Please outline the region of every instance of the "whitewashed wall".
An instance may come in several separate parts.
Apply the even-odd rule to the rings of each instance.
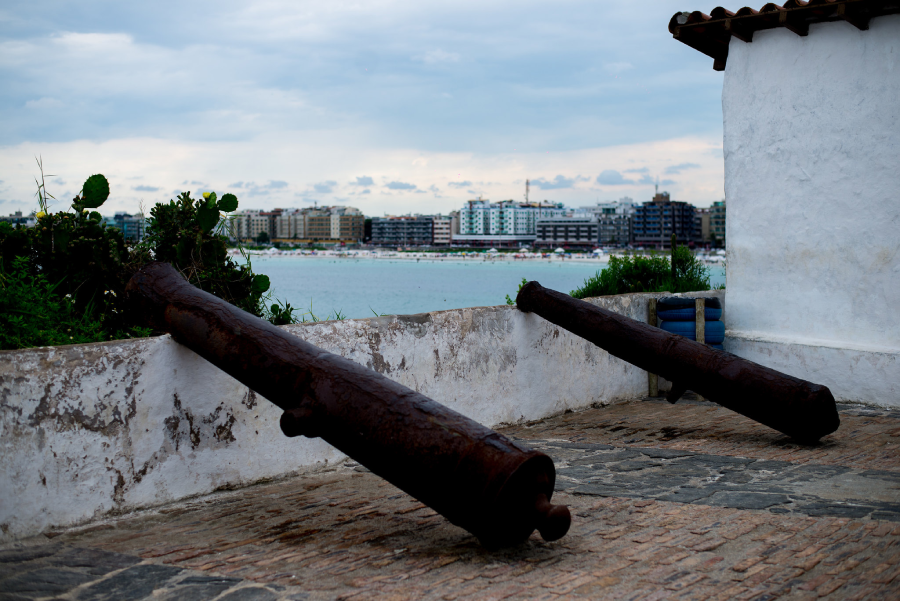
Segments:
[[[285,438],[279,428],[280,410],[184,347],[167,336],[151,339],[0,352],[0,542],[117,513],[313,469],[344,459],[343,455],[319,439]],[[647,374],[536,316],[504,306],[290,326],[285,329],[312,343],[376,370],[488,426],[546,417],[563,411],[647,394]],[[593,303],[645,322],[648,298],[661,295],[640,294],[591,299]]]
[[[900,14],[873,19],[867,32],[842,21],[812,25],[806,38],[782,28],[754,33],[752,44],[731,38],[723,89],[724,139],[728,253],[727,280],[729,350],[780,370],[828,385],[836,397],[897,406],[900,400],[900,168]]]

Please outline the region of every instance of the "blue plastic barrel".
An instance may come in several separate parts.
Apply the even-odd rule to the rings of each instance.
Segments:
[[[663,321],[660,326],[664,331],[683,336],[692,340],[696,340],[696,325],[694,321]],[[712,345],[723,344],[725,328],[723,321],[707,321],[705,325],[705,343]]]

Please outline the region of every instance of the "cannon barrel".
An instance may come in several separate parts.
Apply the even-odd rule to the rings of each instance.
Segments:
[[[836,430],[840,423],[834,398],[827,387],[796,378],[736,356],[595,306],[562,293],[542,287],[539,283],[532,281],[522,287],[515,301],[520,310],[533,313],[589,341],[617,357],[649,372],[661,375],[673,383],[667,400],[674,403],[686,390],[690,389],[723,406],[790,436],[801,442],[811,443]]]
[[[188,283],[170,264],[152,262],[133,276],[126,290],[135,310],[142,311],[150,323],[284,410],[279,426],[287,436],[320,437],[383,478],[439,512],[451,522],[475,535],[488,549],[522,543],[537,528],[546,541],[563,537],[571,524],[568,508],[550,503],[555,481],[555,467],[547,455],[524,447],[498,433],[364,366],[323,350]]]

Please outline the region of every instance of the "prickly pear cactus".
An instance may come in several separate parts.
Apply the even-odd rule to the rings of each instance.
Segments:
[[[82,193],[78,204],[83,208],[98,208],[106,201],[110,193],[109,183],[103,174],[96,174],[89,177],[85,182],[82,189]]]

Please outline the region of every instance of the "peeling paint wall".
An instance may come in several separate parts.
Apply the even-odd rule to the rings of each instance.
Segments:
[[[808,36],[801,37],[784,28],[756,32],[750,44],[731,38],[723,86],[725,185],[727,204],[729,336],[744,340],[739,347],[751,361],[769,357],[772,367],[806,379],[833,381],[836,396],[892,405],[898,404],[895,385],[900,378],[900,320],[896,304],[900,291],[900,205],[897,201],[900,172],[900,14],[873,18],[866,32],[842,21],[810,25]],[[778,352],[768,353],[780,344],[787,345]]]
[[[285,438],[279,428],[280,410],[181,345],[166,336],[150,339],[0,352],[0,540],[9,540],[108,515],[318,468],[343,459],[343,455],[319,439]],[[536,316],[504,306],[289,326],[284,329],[322,348],[363,364],[488,426],[541,418],[564,411],[647,394],[647,374]],[[644,322],[647,318],[647,299],[661,295],[640,294],[591,299],[596,304]]]

